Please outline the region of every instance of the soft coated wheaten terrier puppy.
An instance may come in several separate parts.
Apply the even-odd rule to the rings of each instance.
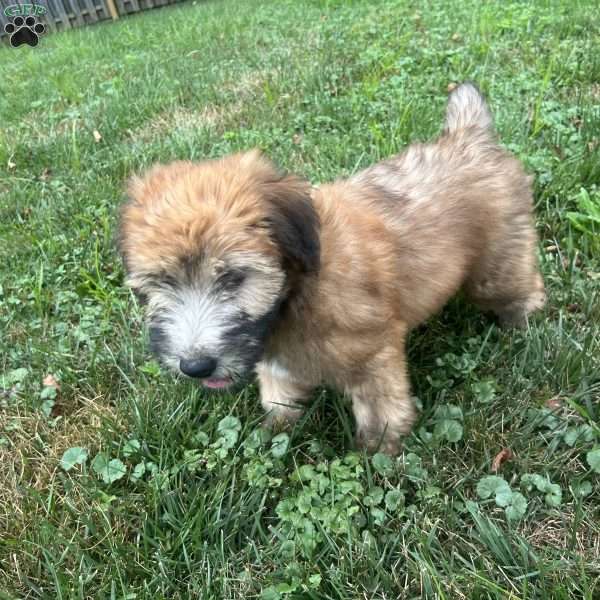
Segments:
[[[527,314],[544,304],[544,286],[538,270],[530,181],[517,160],[496,144],[490,113],[479,91],[467,83],[451,92],[443,134],[435,143],[411,145],[406,151],[344,180],[314,188],[297,176],[282,174],[256,150],[216,160],[158,165],[129,182],[130,201],[122,207],[120,238],[129,284],[146,304],[151,344],[163,363],[175,371],[200,380],[206,387],[223,389],[258,373],[262,404],[273,420],[295,421],[314,388],[323,382],[346,392],[352,399],[359,445],[394,453],[416,418],[409,392],[405,345],[408,331],[440,309],[462,286],[479,306],[496,313],[504,324],[526,324]]]

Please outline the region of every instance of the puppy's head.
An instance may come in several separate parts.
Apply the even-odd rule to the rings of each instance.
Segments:
[[[310,197],[308,184],[296,177],[282,175],[257,150],[201,163],[181,162],[155,166],[142,176],[131,178],[128,188],[130,200],[122,207],[120,226],[120,250],[124,260],[128,284],[145,306],[152,349],[163,363],[175,371],[202,380],[207,387],[224,388],[249,375],[262,354],[269,333],[275,324],[282,304],[295,285],[301,285],[302,277],[316,271],[319,265],[319,222]]]

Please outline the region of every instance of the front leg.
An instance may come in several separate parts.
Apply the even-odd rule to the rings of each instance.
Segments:
[[[366,367],[366,377],[360,384],[350,388],[357,427],[356,440],[359,447],[363,447],[372,452],[377,450],[393,455],[399,453],[401,437],[409,433],[416,418],[415,406],[409,394],[409,384],[404,351],[404,339],[394,341],[394,346],[387,346],[374,357]]]
[[[259,381],[261,404],[267,413],[266,424],[275,428],[284,427],[294,423],[302,416],[305,407],[304,403],[310,395],[314,386],[300,383],[288,370],[276,361],[270,360],[259,363],[256,369]]]

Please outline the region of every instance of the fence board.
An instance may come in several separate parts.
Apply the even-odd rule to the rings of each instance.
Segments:
[[[2,0],[0,0],[0,37],[7,37],[4,31],[4,27],[7,23],[12,20],[4,14],[4,9],[9,5]]]
[[[59,1],[60,2],[49,2],[48,6],[50,14],[54,13],[55,17],[54,20],[57,25],[57,29],[64,28],[71,28],[71,23],[68,17],[66,7],[63,2]]]
[[[63,2],[67,3],[70,9],[68,14],[72,25],[74,21],[77,26],[83,26],[84,22],[82,14],[79,6],[77,0],[63,0]]]
[[[0,41],[7,42],[9,37],[4,31],[5,24],[12,22],[13,17],[4,14],[4,9],[17,4],[38,4],[46,7],[47,13],[37,18],[46,26],[46,33],[72,28],[84,26],[103,21],[111,18],[115,19],[127,15],[150,9],[177,3],[184,0],[11,0],[0,0]]]
[[[86,23],[96,22],[99,20],[99,16],[95,6],[91,0],[83,0],[83,2],[80,0],[79,5],[83,4],[85,8],[81,10],[83,16]]]

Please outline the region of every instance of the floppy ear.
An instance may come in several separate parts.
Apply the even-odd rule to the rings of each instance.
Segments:
[[[303,273],[317,272],[320,263],[319,218],[312,201],[310,194],[310,185],[298,177],[291,175],[281,175],[274,179],[263,183],[263,193],[267,203],[269,212],[266,220],[272,237],[279,247],[287,267]]]

